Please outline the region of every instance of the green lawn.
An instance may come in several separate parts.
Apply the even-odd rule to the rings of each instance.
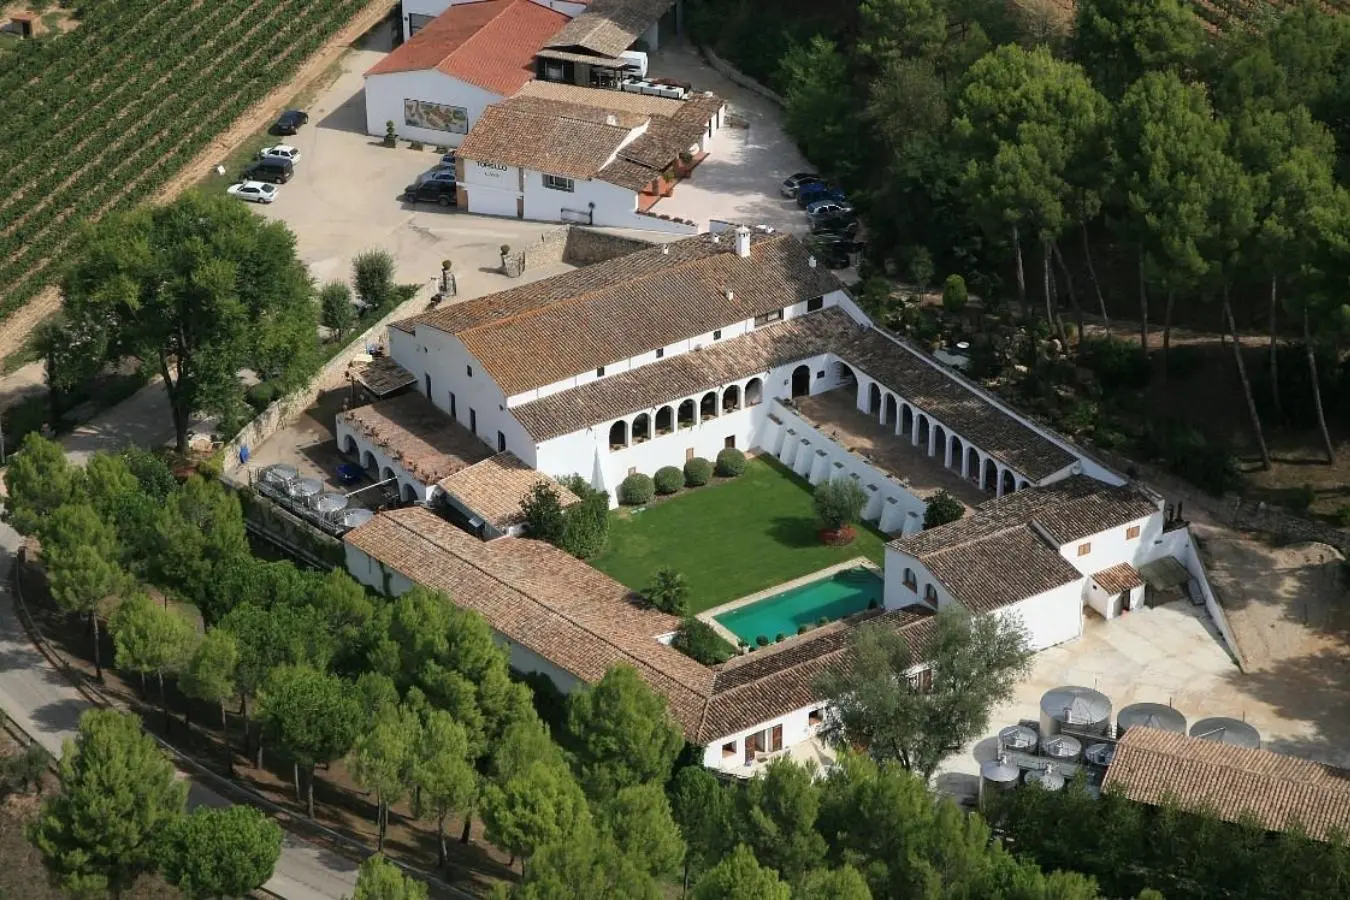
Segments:
[[[846,547],[830,547],[820,543],[809,484],[775,462],[753,459],[740,478],[691,490],[638,513],[623,508],[612,514],[609,547],[592,565],[634,590],[643,590],[659,567],[670,566],[684,574],[689,584],[691,612],[701,611],[861,555],[882,564],[885,539],[872,529],[859,527],[857,539]]]

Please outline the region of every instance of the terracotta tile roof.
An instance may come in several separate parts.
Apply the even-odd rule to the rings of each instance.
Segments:
[[[683,152],[689,150],[703,138],[710,121],[725,104],[717,96],[702,95],[682,102],[680,108],[673,116],[666,118],[654,118],[645,133],[618,151],[617,158],[598,173],[597,179],[634,190],[641,190],[652,181]]]
[[[1143,581],[1138,571],[1128,563],[1122,563],[1094,573],[1091,577],[1096,584],[1109,594],[1118,594],[1142,585]]]
[[[620,111],[647,116],[672,117],[685,103],[678,99],[547,81],[535,80],[526,84],[515,94],[515,98],[533,98],[546,101],[590,106],[615,111]]]
[[[954,598],[973,613],[989,612],[1081,579],[1081,574],[1053,548],[1048,545],[1027,526],[1013,526],[920,557],[921,561]]]
[[[353,429],[369,438],[386,453],[399,462],[414,479],[427,485],[434,484],[449,475],[491,456],[493,451],[480,439],[418,393],[408,393],[340,413],[336,421],[348,423]]]
[[[819,354],[831,347],[840,334],[849,333],[859,327],[845,313],[833,307],[810,315],[800,316],[759,328],[742,337],[706,346],[699,351],[683,353],[511,408],[511,412],[536,442],[543,442],[618,417],[667,404],[679,398],[717,389],[732,381],[768,371],[777,366]]]
[[[550,37],[568,22],[568,16],[527,0],[481,0],[452,6],[366,72],[366,76],[432,69],[502,96],[510,95],[533,78],[535,55]]]
[[[1238,747],[1145,727],[1130,728],[1119,743],[1102,785],[1104,790],[1117,790],[1130,800],[1155,806],[1171,801],[1186,809],[1207,809],[1226,821],[1239,821],[1246,813],[1270,831],[1292,830],[1297,824],[1311,837],[1325,841],[1337,834],[1350,836],[1350,772],[1265,750]]]
[[[644,121],[622,113],[610,124],[592,107],[560,104],[552,111],[543,108],[544,101],[526,97],[490,105],[485,109],[458,149],[459,158],[512,166],[577,179],[591,179],[610,160],[633,129]]]
[[[809,267],[810,252],[794,237],[783,235],[754,235],[750,258],[739,258],[729,237],[714,243],[712,235],[701,235],[644,250],[507,291],[430,312],[400,324],[404,331],[421,324],[456,335],[509,397],[633,356],[841,288],[838,279],[823,266]]]
[[[415,375],[404,368],[391,357],[385,356],[359,361],[354,361],[348,366],[347,374],[377,397],[382,397],[394,391],[415,383],[417,379]]]
[[[581,49],[604,57],[615,58],[628,48],[674,4],[674,0],[592,0],[587,10],[570,21],[548,41],[546,46],[559,49]]]
[[[500,531],[523,521],[521,505],[536,484],[552,480],[528,466],[510,452],[502,452],[460,470],[442,479],[438,484],[441,489],[457,498],[461,503]],[[563,508],[579,502],[579,498],[564,486],[553,483]]]
[[[655,639],[676,629],[678,619],[631,603],[628,589],[575,558],[543,542],[509,537],[482,543],[424,508],[412,507],[381,514],[345,535],[344,541],[414,581],[446,593],[453,603],[480,613],[494,630],[590,684],[599,680],[613,665],[631,664],[651,687],[666,697],[673,713],[691,739],[695,735],[714,681],[714,672]]]

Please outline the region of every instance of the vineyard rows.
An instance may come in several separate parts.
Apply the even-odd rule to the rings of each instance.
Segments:
[[[81,5],[81,25],[67,36],[24,43],[6,57],[0,84],[0,321],[52,282],[80,227],[111,212],[130,208],[153,194],[246,110],[292,76],[297,69],[366,5],[366,0],[92,0]]]

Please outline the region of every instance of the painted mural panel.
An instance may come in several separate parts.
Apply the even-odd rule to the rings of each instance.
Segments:
[[[467,110],[463,107],[452,106],[428,101],[412,99],[404,99],[405,124],[408,126],[461,134],[468,134]]]

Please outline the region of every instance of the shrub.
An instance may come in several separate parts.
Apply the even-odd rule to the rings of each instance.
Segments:
[[[735,477],[743,473],[746,467],[746,459],[744,453],[734,448],[726,448],[717,453],[715,470],[717,475],[724,477]]]
[[[678,468],[671,465],[658,469],[653,479],[655,491],[659,494],[666,495],[675,494],[685,483],[685,474]]]
[[[1290,490],[1284,504],[1292,511],[1299,514],[1306,514],[1316,499],[1316,493],[1310,484],[1305,484]]]
[[[559,481],[582,500],[564,510],[564,527],[561,542],[557,545],[565,551],[581,559],[590,559],[602,553],[607,544],[609,529],[609,497],[605,492],[592,489],[585,479],[577,474]]]
[[[357,322],[356,310],[352,303],[351,290],[344,282],[330,282],[322,287],[319,292],[319,298],[322,324],[334,332],[336,338],[340,340],[352,327]]]
[[[425,149],[425,146],[423,142],[419,140],[411,140],[409,146],[411,150],[417,151],[421,151]]]
[[[1079,345],[1079,362],[1093,372],[1105,391],[1137,391],[1148,385],[1151,375],[1150,364],[1136,345],[1116,338],[1084,338]]]
[[[815,489],[813,499],[816,513],[823,527],[830,531],[838,531],[858,520],[867,501],[867,494],[854,478],[840,477],[821,482]]]
[[[557,489],[548,481],[540,480],[531,489],[521,504],[526,532],[530,537],[559,546],[563,537],[566,524],[564,512]]]
[[[968,302],[968,291],[964,278],[958,274],[952,274],[945,279],[943,288],[942,299],[943,309],[949,313],[956,314],[964,310]]]
[[[686,617],[682,621],[672,642],[671,646],[695,660],[705,665],[714,665],[724,662],[736,654],[736,649],[726,641],[708,624],[694,617]]]
[[[827,625],[829,622],[829,618],[826,616],[821,616],[817,621],[817,626],[820,627]]]
[[[640,505],[650,502],[655,494],[655,485],[651,477],[641,473],[635,473],[626,477],[618,487],[618,500],[625,505]]]
[[[382,250],[370,250],[357,255],[353,261],[354,282],[358,299],[368,309],[382,309],[394,295],[394,280],[395,262],[391,254]]]
[[[965,511],[964,506],[946,491],[941,489],[928,500],[924,518],[924,529],[930,529],[957,520],[963,517]]]
[[[683,575],[672,568],[664,567],[659,569],[643,596],[650,605],[666,613],[683,616],[687,614],[688,585]]]
[[[699,457],[694,457],[685,462],[683,469],[683,473],[686,485],[690,487],[697,487],[705,485],[710,481],[713,473],[713,465],[709,460]]]
[[[797,634],[800,635],[806,634],[810,627],[810,626],[804,624],[798,626],[797,630]]]
[[[784,641],[786,639],[786,635],[784,633],[780,632],[776,634],[775,643]]]
[[[281,395],[275,382],[263,381],[248,388],[245,393],[246,402],[257,412],[261,412]]]
[[[763,635],[758,635],[755,642],[758,647],[764,647],[768,645],[769,641],[767,637]]]

